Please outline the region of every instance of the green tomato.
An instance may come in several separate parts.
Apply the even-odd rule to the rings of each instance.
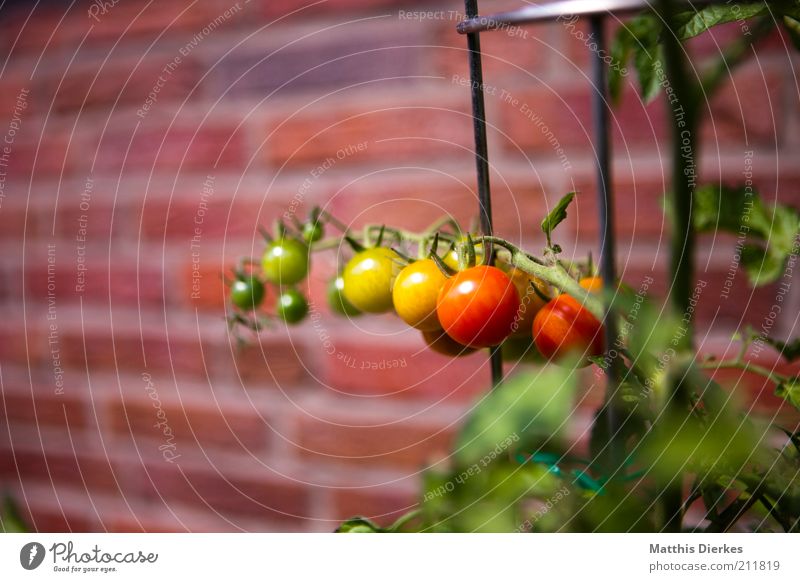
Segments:
[[[265,293],[265,288],[262,282],[254,276],[247,276],[237,280],[231,285],[230,296],[233,305],[242,310],[248,311],[257,308],[263,301]]]
[[[295,289],[286,289],[280,296],[278,300],[277,313],[279,317],[289,324],[295,324],[299,323],[305,318],[308,313],[309,309],[308,303],[302,293]]]
[[[324,235],[324,226],[318,222],[309,222],[303,225],[303,237],[306,242],[310,244],[318,241],[322,239]]]
[[[309,249],[304,243],[295,239],[285,238],[270,243],[263,256],[262,265],[264,275],[267,280],[279,285],[294,285],[305,279],[309,270]]]
[[[340,276],[330,280],[328,285],[327,292],[328,303],[332,311],[337,315],[351,317],[357,316],[362,313],[345,298],[343,293],[344,285],[344,278]]]
[[[393,299],[392,292],[394,281],[401,269],[401,258],[397,253],[390,249],[382,247],[376,247],[359,252],[348,262],[343,273],[344,288],[343,293],[345,298],[356,308],[363,312],[370,313],[383,313],[389,311],[393,308]]]

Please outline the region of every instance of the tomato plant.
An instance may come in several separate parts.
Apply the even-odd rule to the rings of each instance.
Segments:
[[[476,266],[460,272],[447,280],[440,290],[437,302],[437,313],[440,324],[449,336],[459,343],[474,348],[482,348],[498,345],[511,334],[513,324],[520,305],[519,295],[510,278],[499,268],[487,266]]]

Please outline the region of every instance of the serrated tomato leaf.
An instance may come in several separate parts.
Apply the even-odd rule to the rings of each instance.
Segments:
[[[772,283],[781,277],[790,257],[797,252],[797,240],[800,235],[800,215],[796,209],[781,204],[766,205],[752,187],[731,187],[716,185],[708,185],[696,189],[694,196],[693,223],[698,232],[712,233],[722,231],[738,235],[741,246],[741,264],[753,285],[758,286]]]
[[[548,245],[550,245],[552,234],[556,227],[567,218],[567,209],[572,202],[577,192],[570,192],[563,197],[541,223],[542,230],[547,237]]]
[[[775,390],[775,395],[782,398],[800,411],[800,377],[789,378],[786,382],[780,383]]]

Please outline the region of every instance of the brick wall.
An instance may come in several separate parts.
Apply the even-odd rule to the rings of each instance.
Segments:
[[[6,137],[0,204],[0,383],[0,474],[37,531],[186,531],[330,531],[338,520],[360,513],[385,521],[414,504],[421,469],[442,460],[465,413],[487,386],[488,372],[483,354],[452,362],[423,350],[419,336],[388,316],[341,321],[327,314],[321,292],[335,267],[333,256],[317,260],[308,287],[321,316],[316,323],[270,333],[241,352],[225,331],[222,271],[241,255],[260,253],[259,222],[267,223],[289,205],[313,169],[340,150],[365,143],[321,174],[302,195],[301,210],[319,203],[354,227],[389,216],[402,225],[421,228],[435,214],[448,212],[467,222],[476,208],[464,40],[454,32],[460,2],[215,0],[160,3],[122,0],[111,4],[43,2],[35,11],[20,3],[0,10],[0,132]],[[560,238],[567,252],[586,253],[599,231],[594,200],[586,30],[552,24],[484,35],[494,205],[500,234],[538,248],[537,225],[549,204],[573,187],[583,192]],[[741,68],[710,107],[701,162],[706,179],[739,182],[750,150],[753,174],[769,199],[800,203],[798,59],[788,56],[785,39],[777,35],[758,45],[758,59]],[[633,286],[652,275],[657,294],[666,292],[666,231],[659,197],[667,181],[662,104],[643,106],[630,88],[613,118],[620,270]],[[737,274],[728,300],[722,297],[734,244],[725,236],[703,239],[697,275],[708,283],[699,311],[704,346],[713,351],[729,349],[729,333],[744,322],[761,325],[773,305],[774,290],[755,296]],[[713,56],[731,28],[691,43],[696,64]],[[794,288],[773,332],[791,334],[800,295]],[[777,404],[759,385],[737,375],[726,378],[747,388],[761,407]],[[443,11],[423,20],[408,12],[420,7]],[[484,10],[508,3],[483,2]],[[334,354],[320,338],[328,334]]]

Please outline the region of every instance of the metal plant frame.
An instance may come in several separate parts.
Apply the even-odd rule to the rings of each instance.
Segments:
[[[636,12],[653,7],[647,0],[562,0],[539,5],[529,5],[514,11],[479,16],[478,0],[465,0],[465,20],[457,24],[457,31],[467,37],[472,100],[480,223],[483,235],[491,236],[493,232],[482,64],[480,42],[480,33],[503,29],[512,26],[555,20],[566,15],[587,18],[598,50],[592,51],[592,137],[594,146],[600,227],[600,269],[606,293],[612,292],[616,281],[614,217],[611,166],[611,146],[609,136],[609,111],[605,63],[600,56],[606,49],[604,26],[605,19],[610,13],[619,15]],[[606,418],[608,433],[611,437],[609,445],[609,456],[611,463],[619,463],[624,452],[614,439],[624,421],[616,405],[616,396],[619,380],[616,365],[607,365]],[[494,347],[490,353],[492,387],[496,388],[503,382],[503,365],[499,347]],[[608,315],[608,305],[604,322],[605,344],[608,350],[617,339],[616,322]],[[696,0],[685,3],[688,8],[714,3],[714,0]],[[490,262],[495,257],[490,247],[486,249]]]
[[[605,15],[611,12],[625,12],[645,8],[649,5],[642,0],[610,0],[603,2],[596,0],[570,0],[550,3],[539,6],[529,6],[516,11],[479,17],[477,0],[465,0],[466,19],[457,26],[458,32],[467,36],[471,85],[480,222],[483,235],[493,234],[486,125],[480,40],[480,32],[498,30],[508,26],[556,19],[565,15],[580,15],[588,17],[598,50],[593,52],[592,73],[594,88],[592,95],[593,126],[592,130],[595,153],[598,205],[600,212],[600,270],[606,290],[611,290],[616,279],[614,226],[610,163],[611,149],[608,133],[608,107],[605,64],[599,55],[606,49],[603,26]],[[498,348],[493,348],[491,352],[492,385],[497,387],[503,380],[502,360]],[[616,329],[612,318],[606,317],[604,323],[606,346],[611,346],[616,339]],[[615,366],[608,366],[609,403],[616,389]],[[617,426],[612,406],[609,411],[613,426]],[[494,258],[491,249],[487,249],[489,258]]]

